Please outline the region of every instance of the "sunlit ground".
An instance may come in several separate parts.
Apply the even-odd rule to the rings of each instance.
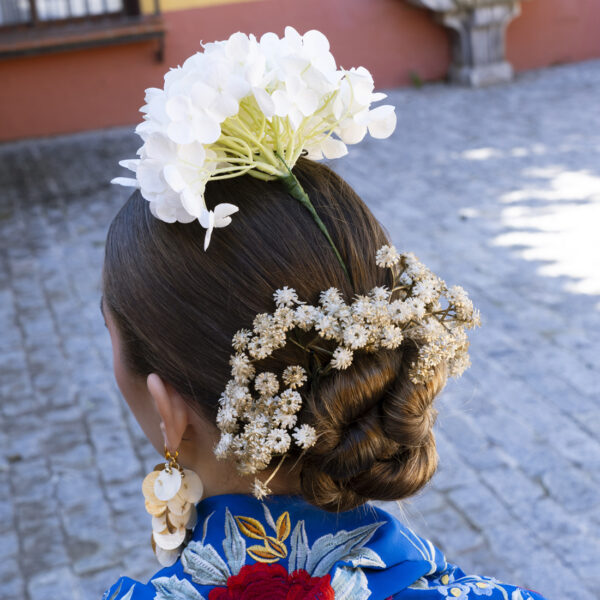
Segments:
[[[526,260],[544,261],[537,271],[543,276],[568,276],[572,278],[566,285],[569,291],[587,294],[600,294],[600,177],[585,171],[565,171],[560,166],[524,169],[521,177],[533,179],[530,185],[503,195],[499,200],[508,206],[501,211],[502,223],[513,231],[497,236],[492,243],[496,245],[521,247],[515,251]]]

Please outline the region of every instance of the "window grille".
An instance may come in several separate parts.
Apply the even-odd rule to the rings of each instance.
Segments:
[[[158,40],[157,60],[162,60],[165,28],[160,13],[159,0],[154,0],[153,13],[141,15],[139,0],[0,0],[0,59],[29,54],[35,54],[110,44],[149,40]]]

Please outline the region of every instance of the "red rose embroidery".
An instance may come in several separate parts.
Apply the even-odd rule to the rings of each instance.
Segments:
[[[330,585],[330,574],[320,577],[312,577],[304,570],[298,570],[289,574],[284,567],[278,564],[270,564],[257,563],[243,566],[238,575],[230,576],[227,581],[227,587],[214,588],[209,593],[209,600],[334,600],[334,591]]]

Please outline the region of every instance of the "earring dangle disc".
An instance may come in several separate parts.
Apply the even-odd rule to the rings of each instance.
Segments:
[[[151,545],[161,566],[170,566],[176,562],[196,525],[197,513],[195,505],[202,497],[203,485],[197,474],[192,470],[183,468],[177,461],[178,450],[172,455],[165,445],[165,462],[157,465],[143,480],[142,487],[147,512],[152,516],[152,530]]]

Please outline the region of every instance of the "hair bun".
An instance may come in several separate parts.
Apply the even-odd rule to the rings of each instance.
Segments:
[[[313,504],[330,511],[349,510],[369,500],[397,500],[414,494],[430,480],[437,468],[437,453],[432,429],[437,413],[432,403],[446,382],[447,372],[445,363],[440,364],[430,379],[424,383],[414,384],[408,375],[410,365],[417,355],[416,347],[407,342],[400,349],[357,356],[349,368],[321,381],[315,393],[307,396],[308,418],[318,433],[318,442],[304,454],[301,472],[302,494]]]

